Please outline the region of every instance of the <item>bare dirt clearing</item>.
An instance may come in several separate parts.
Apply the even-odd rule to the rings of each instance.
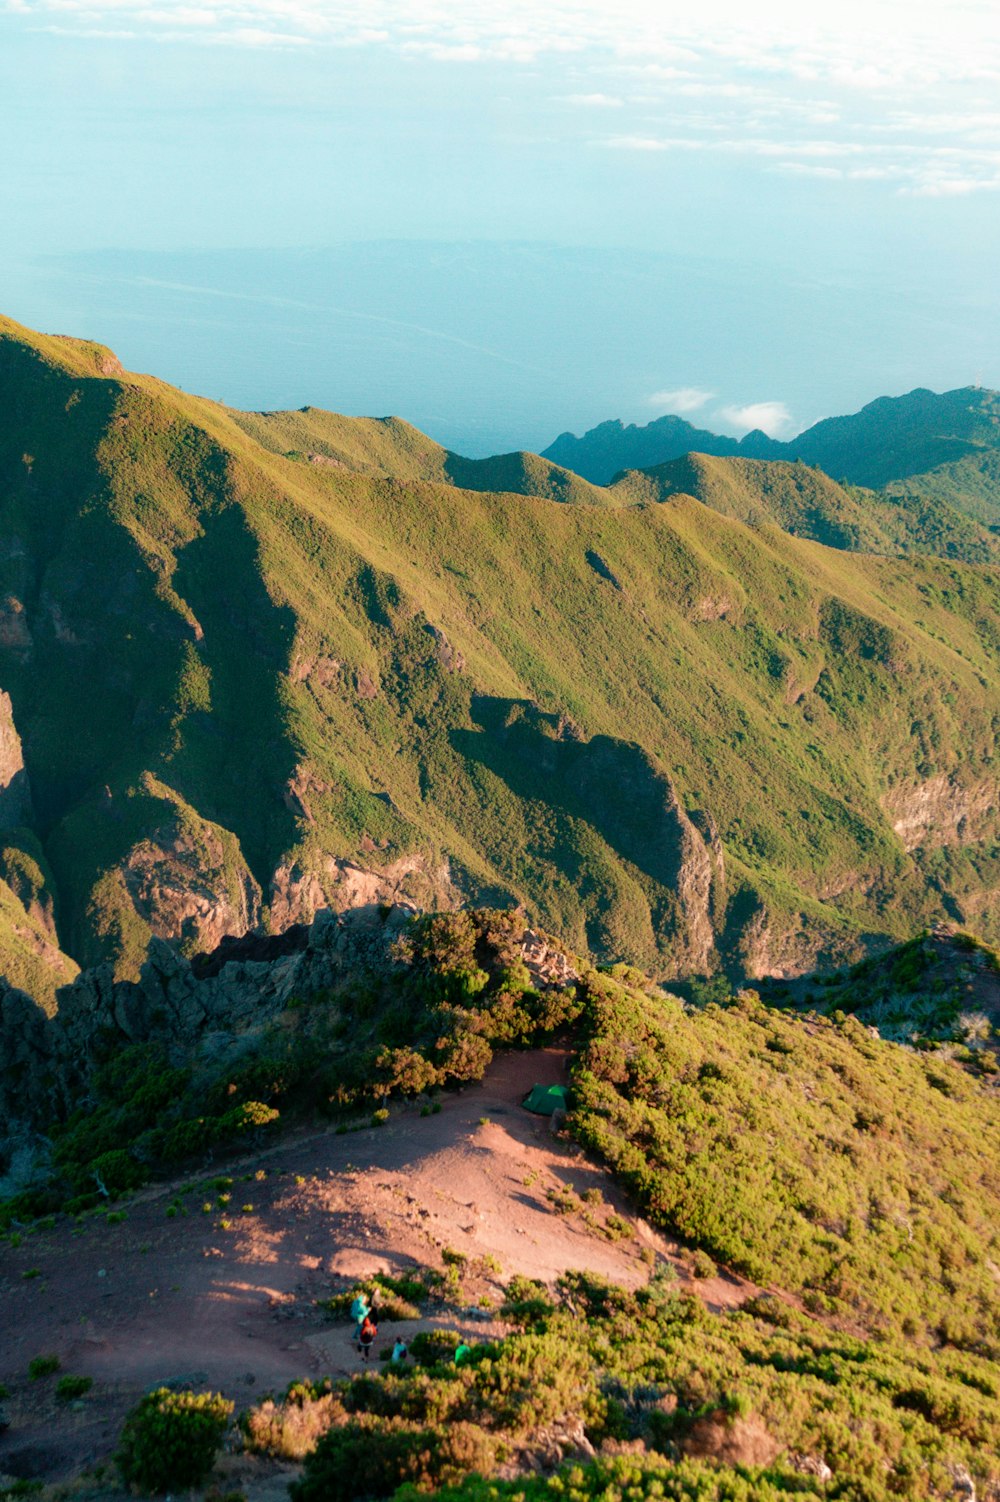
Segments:
[[[112,1224],[103,1214],[25,1235],[20,1248],[4,1250],[0,1292],[3,1302],[0,1380],[10,1393],[3,1405],[10,1426],[0,1437],[0,1474],[52,1480],[110,1456],[124,1414],[144,1390],[162,1384],[220,1389],[241,1408],[298,1377],[347,1374],[361,1365],[346,1322],[331,1323],[314,1303],[359,1276],[440,1265],[445,1246],[471,1259],[461,1308],[432,1309],[417,1322],[381,1325],[380,1344],[436,1323],[486,1336],[497,1328],[478,1301],[500,1302],[499,1285],[516,1272],[549,1282],[566,1269],[588,1269],[630,1286],[645,1282],[654,1261],[670,1260],[683,1283],[691,1280],[686,1255],[632,1215],[607,1173],[520,1104],[532,1084],[561,1082],[565,1055],[554,1049],[497,1056],[483,1084],[443,1097],[440,1112],[424,1116],[418,1106],[398,1106],[382,1126],[287,1137],[264,1153],[219,1165],[180,1184],[162,1185],[122,1204],[126,1219]],[[93,1378],[92,1392],[74,1403],[56,1400],[57,1374],[31,1381],[28,1362],[42,1353],[58,1357],[61,1371]],[[753,1286],[722,1276],[693,1284],[711,1307],[740,1303]],[[602,1200],[567,1209],[567,1191],[599,1190]],[[629,1223],[603,1231],[610,1214]],[[502,1270],[477,1264],[487,1253]]]

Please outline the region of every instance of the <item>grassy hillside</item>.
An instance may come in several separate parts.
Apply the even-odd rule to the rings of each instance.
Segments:
[[[582,1142],[608,1159],[655,1220],[761,1284],[799,1292],[808,1308],[874,1329],[937,1340],[999,1358],[1000,1322],[994,1269],[998,1248],[1000,1115],[994,1093],[946,1057],[922,1055],[873,1038],[857,1019],[802,1018],[765,1007],[750,993],[729,1004],[692,1008],[629,983],[603,977],[590,979],[584,1011],[591,1039],[576,1063],[574,1129]]]
[[[690,494],[721,513],[755,526],[770,522],[797,536],[809,538],[834,548],[896,556],[919,553],[996,565],[1000,558],[1000,541],[994,533],[935,493],[903,492],[891,496],[838,484],[819,469],[799,462],[722,458],[694,453],[640,473],[629,473],[612,488],[611,495],[627,493],[635,500],[667,500],[678,494]]]
[[[980,448],[958,460],[940,465],[924,474],[911,476],[904,480],[889,482],[885,488],[886,495],[898,496],[908,501],[912,497],[942,501],[996,532],[1000,527],[1000,448]]]
[[[881,1036],[924,1048],[943,1047],[976,1076],[995,1076],[1000,1070],[1000,955],[973,935],[943,926],[837,972],[803,977],[794,983],[771,981],[761,987],[765,999],[821,1011],[827,1015],[851,1013],[876,1029]]]
[[[451,484],[468,490],[503,492],[537,496],[553,500],[602,505],[614,504],[612,497],[569,470],[536,455],[520,452],[473,460],[454,454],[399,418],[353,418],[312,408],[296,412],[230,414],[243,430],[269,450],[320,468],[338,468],[356,473],[408,481],[428,481]]]
[[[132,974],[150,931],[169,934],[190,949],[209,947],[262,904],[279,926],[323,904],[410,895],[423,902],[518,901],[577,948],[641,962],[663,977],[729,964],[753,973],[810,969],[818,954],[839,959],[951,911],[993,936],[998,931],[994,744],[999,715],[1000,583],[992,570],[928,557],[904,560],[839,553],[769,525],[754,528],[682,495],[668,505],[573,505],[380,472],[403,435],[418,469],[429,449],[410,428],[344,421],[310,413],[255,419],[121,372],[107,352],[3,325],[0,340],[0,487],[4,552],[0,565],[0,662],[33,791],[36,833],[54,875],[62,945],[80,962],[108,956]],[[906,844],[893,827],[939,782],[973,810],[957,844],[931,811]],[[287,456],[317,451],[320,428],[369,473]]]

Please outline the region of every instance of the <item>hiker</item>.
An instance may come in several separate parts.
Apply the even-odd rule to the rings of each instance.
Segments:
[[[354,1337],[354,1343],[359,1345],[363,1322],[372,1313],[371,1306],[364,1294],[359,1294],[354,1299],[351,1305],[351,1317],[355,1320]]]
[[[408,1354],[408,1348],[406,1342],[397,1337],[391,1355],[391,1364],[396,1365],[404,1363]]]
[[[366,1362],[370,1361],[370,1353],[377,1334],[377,1326],[373,1321],[370,1313],[365,1316],[360,1331],[358,1349]]]

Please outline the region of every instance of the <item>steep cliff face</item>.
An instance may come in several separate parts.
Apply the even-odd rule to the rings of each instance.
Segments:
[[[977,843],[996,831],[1000,818],[1000,781],[992,777],[966,783],[953,774],[938,774],[922,782],[896,786],[885,795],[884,806],[892,821],[893,828],[907,850],[929,847]]]
[[[278,866],[270,883],[269,929],[279,934],[293,925],[312,922],[324,909],[339,913],[377,905],[404,905],[419,911],[449,911],[462,905],[465,896],[453,880],[447,860],[435,864],[420,855],[402,857],[381,869],[328,855]]]

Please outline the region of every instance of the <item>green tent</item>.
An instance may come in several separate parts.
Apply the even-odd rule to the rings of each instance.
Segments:
[[[551,1116],[558,1110],[565,1111],[568,1107],[567,1091],[565,1086],[536,1084],[524,1100],[523,1105],[526,1109],[540,1115]]]

